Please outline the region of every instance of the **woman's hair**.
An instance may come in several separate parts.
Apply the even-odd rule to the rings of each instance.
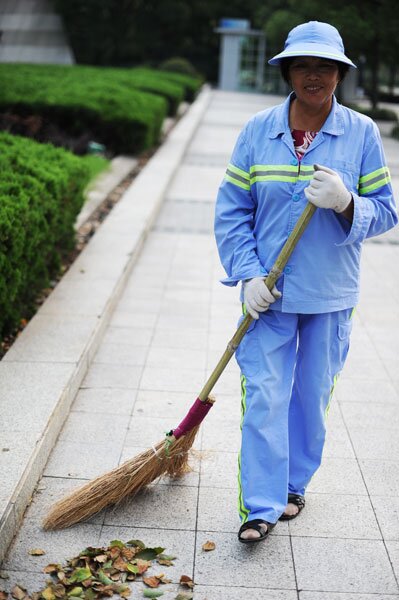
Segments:
[[[286,83],[290,84],[289,71],[290,66],[293,61],[295,57],[285,58],[281,59],[280,64],[280,70],[282,77]],[[341,83],[343,81],[350,67],[349,65],[338,61],[332,61],[337,65],[339,72],[339,79]]]

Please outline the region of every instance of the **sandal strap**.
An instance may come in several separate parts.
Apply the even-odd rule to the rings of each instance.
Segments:
[[[302,496],[295,494],[289,493],[288,496],[288,503],[291,503],[297,506],[300,510],[304,508],[305,504],[305,498]]]
[[[267,533],[270,532],[274,525],[262,519],[256,519],[248,521],[246,523],[242,524],[239,530],[239,535],[243,532],[249,529],[253,529],[255,530],[262,535],[264,535],[265,531],[261,527],[262,524],[267,526]]]

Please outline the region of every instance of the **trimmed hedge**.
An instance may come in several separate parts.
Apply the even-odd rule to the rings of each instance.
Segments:
[[[162,95],[151,94],[138,89],[128,79],[128,71],[87,67],[76,67],[45,65],[33,65],[1,64],[0,69],[0,113],[2,113],[0,128],[26,135],[26,128],[39,141],[54,140],[45,132],[55,126],[57,131],[76,139],[85,134],[87,142],[91,139],[103,144],[111,151],[117,153],[137,153],[153,146],[158,142],[161,129],[168,107],[165,97],[175,98],[175,106],[183,95],[182,87],[162,80],[158,87],[163,90]],[[148,78],[147,85],[155,87],[154,79]],[[42,120],[34,122],[33,116]]]
[[[84,160],[65,150],[2,132],[0,136],[0,223],[0,338],[13,331],[22,317],[29,317],[34,311],[34,302],[39,292],[47,286],[60,267],[62,257],[75,246],[74,223],[84,200],[83,193],[90,179],[92,167]]]
[[[170,81],[184,87],[184,99],[188,102],[192,102],[195,98],[204,82],[204,80],[200,77],[195,77],[180,73],[162,69],[159,67],[157,71],[151,70],[151,71],[157,74],[158,80]],[[148,72],[150,69],[138,68],[134,68],[133,73],[142,72]]]

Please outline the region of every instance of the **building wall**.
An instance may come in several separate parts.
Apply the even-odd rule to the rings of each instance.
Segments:
[[[64,33],[60,17],[55,14],[50,0],[0,0],[0,62],[15,62],[65,64],[74,64],[74,58]]]

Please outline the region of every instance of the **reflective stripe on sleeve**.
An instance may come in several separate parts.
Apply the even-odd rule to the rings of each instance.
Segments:
[[[225,176],[225,180],[245,190],[250,190],[249,178],[249,174],[230,163],[227,168]]]
[[[362,195],[366,194],[382,187],[391,181],[391,179],[388,167],[383,167],[359,178],[359,194]]]

